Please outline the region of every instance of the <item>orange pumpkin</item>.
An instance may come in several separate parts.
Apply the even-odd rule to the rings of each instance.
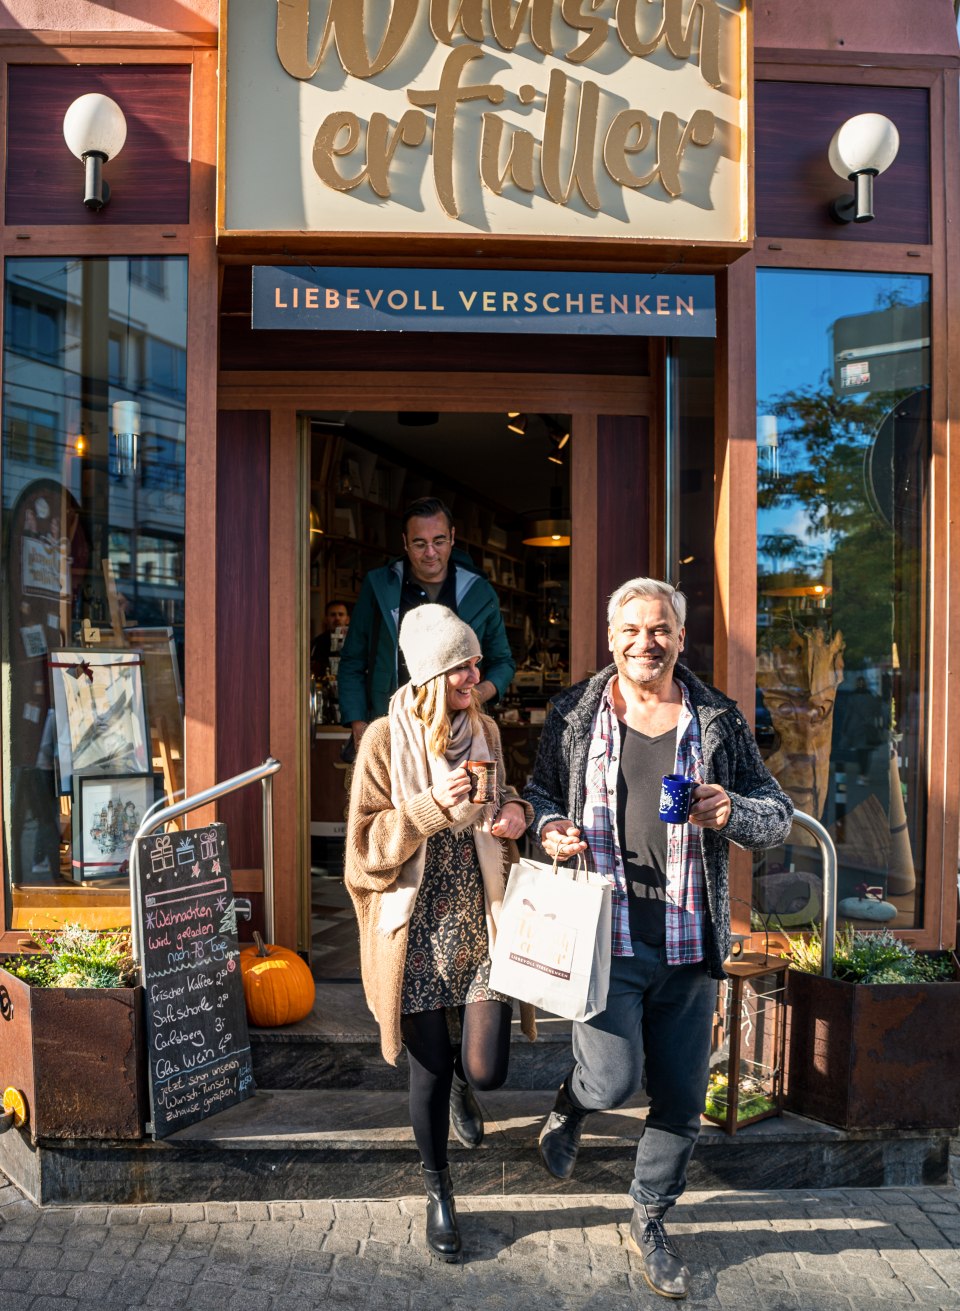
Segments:
[[[315,999],[315,983],[309,967],[295,952],[278,945],[265,944],[260,934],[254,931],[254,944],[242,948],[240,952],[240,967],[248,1019],[256,1027],[278,1027],[301,1020],[311,1013]]]

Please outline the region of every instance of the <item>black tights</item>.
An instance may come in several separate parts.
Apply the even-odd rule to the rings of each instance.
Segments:
[[[449,1100],[454,1074],[480,1091],[501,1087],[507,1076],[512,1009],[508,1004],[497,1001],[470,1002],[461,1008],[462,1045],[459,1049],[450,1041],[445,1010],[440,1009],[401,1016],[401,1031],[408,1054],[411,1122],[423,1165],[427,1170],[436,1171],[446,1167],[449,1129]]]

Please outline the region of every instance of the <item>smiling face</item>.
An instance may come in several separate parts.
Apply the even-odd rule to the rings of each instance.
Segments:
[[[680,627],[675,611],[665,598],[634,597],[620,606],[608,631],[609,646],[620,678],[643,690],[657,690],[669,684],[679,655],[684,649],[685,630]]]
[[[446,577],[449,560],[454,542],[454,530],[443,513],[428,517],[413,517],[408,521],[406,531],[403,537],[404,547],[412,568],[414,576],[420,583],[442,583]]]
[[[446,699],[448,712],[452,715],[468,709],[471,703],[473,690],[480,681],[479,665],[481,657],[476,656],[446,673]]]

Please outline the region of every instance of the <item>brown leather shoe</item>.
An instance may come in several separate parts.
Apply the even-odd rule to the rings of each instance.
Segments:
[[[690,1274],[674,1244],[667,1234],[663,1222],[662,1211],[658,1214],[656,1208],[648,1208],[638,1203],[635,1207],[630,1229],[630,1240],[643,1259],[642,1273],[649,1287],[658,1295],[677,1300],[686,1298],[689,1292]]]

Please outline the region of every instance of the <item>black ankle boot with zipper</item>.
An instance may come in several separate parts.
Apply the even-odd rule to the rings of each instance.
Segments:
[[[451,1262],[457,1259],[461,1251],[461,1241],[451,1183],[449,1168],[431,1172],[421,1165],[422,1174],[428,1198],[426,1217],[426,1240],[431,1251],[444,1261]]]

